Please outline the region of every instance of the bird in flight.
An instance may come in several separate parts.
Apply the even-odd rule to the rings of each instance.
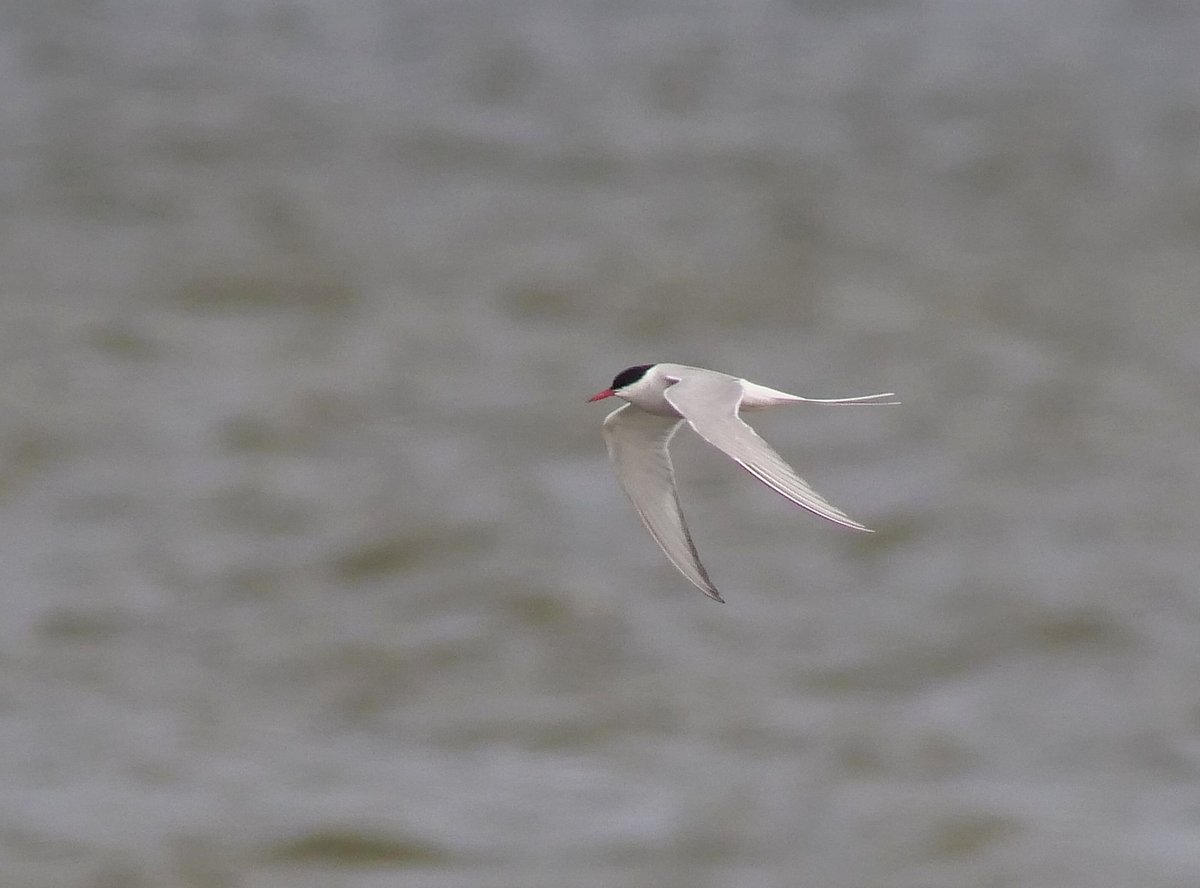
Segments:
[[[740,412],[796,403],[881,405],[900,403],[886,400],[895,393],[833,399],[812,399],[789,394],[716,371],[672,363],[656,363],[630,367],[617,374],[610,386],[587,400],[593,402],[615,396],[627,402],[607,416],[603,424],[604,439],[619,481],[648,531],[675,567],[705,594],[718,602],[724,601],[701,562],[680,508],[668,446],[674,434],[685,420],[696,433],[766,485],[794,503],[830,521],[856,530],[870,532],[869,528],[852,519],[819,495],[739,416]]]

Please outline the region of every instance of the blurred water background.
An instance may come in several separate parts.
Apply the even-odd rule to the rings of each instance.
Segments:
[[[0,883],[23,888],[366,888],[370,886],[819,886],[823,888],[1155,887],[1200,885],[1200,4],[1183,0],[796,0],[620,3],[595,0],[224,0],[12,0],[0,17]],[[760,416],[755,425],[832,501],[880,532],[852,535],[795,509],[684,433],[675,447],[683,500],[702,554],[729,604],[711,603],[666,564],[618,490],[599,435],[604,406],[583,403],[625,366],[660,359],[705,365],[815,398],[897,390],[902,408],[806,408]]]

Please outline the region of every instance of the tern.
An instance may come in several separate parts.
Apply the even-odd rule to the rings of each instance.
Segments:
[[[726,454],[754,477],[794,503],[834,523],[866,533],[871,529],[852,519],[815,492],[740,416],[739,412],[795,403],[880,405],[900,403],[881,399],[894,397],[894,393],[831,399],[815,399],[789,394],[716,371],[672,363],[656,363],[629,367],[616,375],[610,386],[587,399],[590,403],[615,396],[627,402],[607,416],[603,424],[604,440],[620,483],[648,531],[675,567],[691,582],[716,602],[725,602],[701,562],[680,508],[669,449],[670,441],[683,421],[714,447]]]

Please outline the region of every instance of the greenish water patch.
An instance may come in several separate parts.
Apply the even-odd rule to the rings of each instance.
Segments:
[[[450,857],[443,850],[427,843],[412,839],[340,830],[314,832],[267,846],[265,856],[277,863],[299,863],[341,867],[367,867],[438,863],[447,861]]]
[[[332,568],[338,579],[347,582],[357,582],[410,569],[431,561],[438,561],[479,551],[491,544],[495,534],[489,529],[480,527],[470,528],[425,527],[420,529],[351,546],[332,557]]]
[[[320,314],[336,316],[346,311],[357,301],[358,292],[345,275],[302,256],[287,256],[265,257],[247,268],[199,273],[183,283],[175,293],[175,300],[188,309],[222,311],[274,309],[303,309]]]
[[[150,360],[161,356],[161,350],[155,341],[129,328],[109,325],[95,328],[89,334],[89,343],[98,351],[119,359],[135,361]]]
[[[28,429],[11,436],[10,440],[0,445],[0,501],[30,477],[46,469],[57,459],[65,455],[67,449],[64,442],[50,433],[39,429]]]
[[[226,528],[283,535],[300,533],[308,529],[312,522],[309,506],[304,502],[276,495],[251,484],[240,484],[218,492],[210,500],[212,516],[218,525]]]
[[[84,609],[62,607],[50,611],[42,615],[34,626],[38,635],[48,640],[69,642],[108,641],[116,638],[129,631],[130,621],[128,615],[113,609]]]
[[[935,826],[922,844],[925,852],[934,859],[974,857],[982,853],[990,846],[1008,839],[1020,832],[1020,825],[1009,818],[989,813],[971,813],[946,819]]]

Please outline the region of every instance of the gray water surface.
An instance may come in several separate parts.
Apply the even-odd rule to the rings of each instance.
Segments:
[[[0,634],[0,883],[24,888],[430,886],[949,888],[1194,888],[1200,875],[1200,5],[1183,2],[461,2],[26,3],[0,10]],[[817,398],[897,390],[903,407],[847,410],[812,406],[755,417],[756,427],[829,499],[879,532],[856,536],[791,507],[686,433],[674,447],[682,497],[700,550],[728,605],[709,602],[665,563],[616,486],[599,433],[604,407],[583,402],[625,366],[659,359],[702,364]]]

